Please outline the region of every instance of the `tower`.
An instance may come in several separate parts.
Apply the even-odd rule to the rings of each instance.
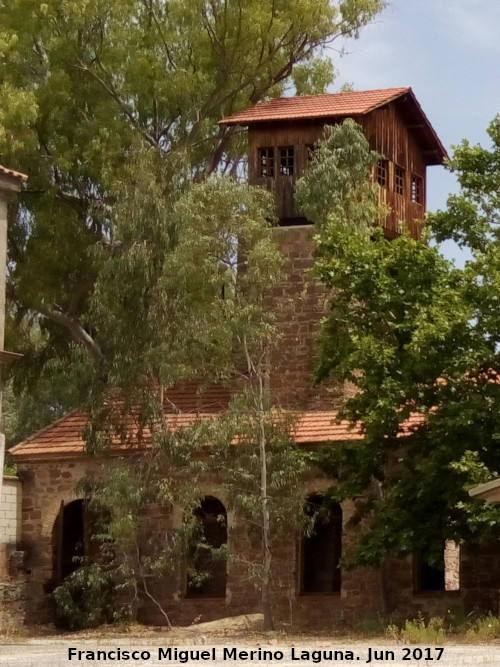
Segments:
[[[331,408],[342,389],[328,393],[311,386],[316,335],[325,309],[326,292],[311,277],[308,271],[313,265],[313,226],[298,212],[294,199],[295,184],[307,168],[313,144],[323,137],[324,127],[352,118],[360,124],[371,148],[382,156],[372,176],[379,186],[380,200],[390,206],[391,211],[383,225],[385,236],[391,240],[400,233],[400,221],[404,221],[414,238],[419,238],[426,209],[426,170],[428,166],[442,164],[446,152],[410,87],[273,99],[219,121],[223,125],[240,125],[248,128],[248,176],[250,184],[267,188],[274,193],[279,227],[276,231],[276,240],[286,259],[284,282],[273,292],[282,334],[272,372],[271,383],[276,400],[284,406],[305,409]]]

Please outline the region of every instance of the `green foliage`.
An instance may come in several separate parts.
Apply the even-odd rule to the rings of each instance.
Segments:
[[[279,255],[273,243],[269,220],[273,220],[271,196],[266,192],[240,183],[229,177],[214,176],[168,197],[161,193],[159,186],[138,178],[134,186],[126,186],[119,204],[114,237],[121,250],[117,254],[100,258],[101,268],[92,300],[92,317],[106,338],[110,365],[107,378],[114,386],[142,378],[154,379],[167,386],[193,375],[223,377],[232,366],[233,338],[254,320],[256,292],[273,281],[280,263]]]
[[[65,579],[63,583],[55,589],[53,593],[56,609],[56,618],[58,627],[68,630],[79,630],[97,627],[106,623],[110,623],[116,618],[113,601],[114,585],[113,575],[103,570],[97,563],[79,568]]]
[[[237,128],[216,125],[220,118],[279,94],[294,84],[300,92],[321,90],[331,81],[333,70],[320,56],[321,47],[337,37],[353,36],[383,8],[382,0],[319,0],[214,2],[121,0],[101,1],[50,0],[42,4],[28,0],[0,6],[0,85],[5,103],[0,116],[0,153],[3,162],[28,174],[28,189],[20,198],[16,224],[10,227],[9,287],[12,303],[10,329],[13,342],[21,339],[28,359],[45,372],[42,380],[19,367],[20,391],[35,387],[49,407],[59,396],[44,394],[44,381],[58,377],[75,388],[76,397],[61,389],[61,405],[86,398],[92,413],[92,423],[86,434],[89,452],[102,452],[114,436],[135,444],[145,430],[152,434],[152,451],[135,465],[107,473],[106,486],[92,489],[92,502],[110,512],[106,534],[125,549],[118,565],[122,578],[149,595],[151,582],[171,569],[180,539],[165,534],[155,539],[148,509],[154,505],[168,512],[174,498],[188,515],[198,497],[198,480],[208,469],[200,456],[217,427],[197,423],[174,437],[163,415],[164,389],[195,376],[207,381],[234,379],[240,372],[234,358],[245,359],[257,395],[265,374],[266,356],[274,331],[272,317],[265,309],[264,292],[278,276],[280,261],[270,233],[271,204],[269,195],[222,174],[241,174],[244,136]],[[284,454],[273,455],[261,438],[260,464],[274,455],[273,489],[283,490],[293,477],[278,469]],[[184,490],[173,474],[173,462],[179,474],[189,473],[189,488]],[[120,410],[110,398],[109,388],[120,388]],[[259,429],[270,406],[260,404],[257,409]],[[138,430],[127,429],[127,418],[132,414]],[[73,370],[82,351],[87,360]],[[33,341],[33,327],[41,333]]]
[[[432,617],[427,622],[420,612],[415,619],[406,619],[402,628],[395,624],[388,625],[386,632],[387,636],[393,640],[400,641],[407,644],[419,644],[423,645],[442,644],[446,633],[443,627],[443,619],[438,617]]]
[[[245,150],[245,135],[235,128],[216,125],[221,118],[276,95],[295,84],[304,90],[320,90],[332,81],[332,68],[321,57],[322,46],[338,38],[354,37],[384,6],[383,0],[320,0],[213,2],[146,0],[93,0],[83,3],[72,0],[27,1],[1,4],[0,11],[0,90],[3,98],[0,114],[0,155],[3,163],[28,174],[28,187],[20,198],[16,223],[9,228],[9,291],[12,302],[12,327],[16,344],[22,327],[41,326],[44,345],[30,349],[40,365],[70,356],[75,345],[84,349],[93,363],[99,365],[111,350],[106,327],[89,315],[100,275],[101,285],[107,272],[105,256],[115,252],[115,220],[124,212],[115,207],[126,189],[133,189],[137,179],[150,179],[156,198],[170,197],[179,183],[198,182],[216,172],[237,173]],[[37,378],[26,377],[20,366],[18,376],[33,388]],[[157,170],[158,162],[170,163],[165,170]],[[142,156],[151,164],[145,173]],[[79,395],[86,396],[87,388],[81,385]],[[127,312],[132,330],[133,315]],[[94,252],[101,245],[107,252]]]
[[[482,617],[474,620],[466,632],[466,639],[471,642],[475,643],[495,640],[500,638],[500,618],[490,613],[486,617]]]
[[[359,135],[353,142],[352,162],[344,160],[345,174],[332,179],[325,165],[336,167],[336,156],[347,152],[342,141],[356,131],[353,126],[339,128],[337,144],[318,150],[316,173],[297,187],[303,206],[318,224],[316,275],[333,295],[323,329],[318,378],[350,382],[358,391],[343,404],[339,417],[362,425],[365,440],[349,442],[338,448],[327,448],[317,460],[336,481],[332,499],[358,498],[353,522],[363,519],[369,530],[360,538],[357,552],[349,562],[378,563],[389,549],[401,554],[419,551],[432,561],[438,561],[446,539],[474,542],[497,537],[500,526],[500,509],[469,498],[468,489],[500,472],[498,441],[500,436],[500,385],[498,381],[500,336],[498,214],[497,183],[500,145],[500,126],[496,120],[489,129],[494,142],[492,152],[463,143],[449,166],[459,174],[462,194],[450,198],[448,210],[429,216],[429,232],[418,242],[405,233],[393,241],[387,241],[380,230],[367,231],[368,222],[379,219],[372,198],[361,196],[360,181],[368,176],[369,154]],[[462,271],[442,257],[435,242],[453,238],[472,251],[472,258]],[[405,423],[411,414],[418,417],[409,431]]]
[[[210,452],[210,469],[216,472],[222,483],[229,507],[258,542],[261,538],[262,528],[262,483],[261,474],[263,458],[266,466],[266,496],[270,522],[269,533],[277,543],[295,531],[299,532],[305,527],[306,517],[304,512],[305,482],[308,468],[304,457],[291,435],[295,421],[293,417],[271,406],[267,401],[264,408],[258,406],[258,392],[247,386],[246,390],[236,397],[224,419],[224,424],[215,445]],[[261,563],[256,562],[253,571],[254,576],[261,577]],[[265,438],[265,453],[260,450],[262,431]]]
[[[17,474],[17,466],[14,464],[8,462],[4,464],[3,471],[3,475],[6,476],[16,476]]]
[[[304,463],[291,443],[289,422],[272,408],[267,389],[267,360],[277,336],[273,313],[267,308],[266,295],[280,277],[281,258],[271,234],[272,200],[269,193],[239,183],[228,177],[214,176],[199,184],[179,188],[171,200],[155,197],[156,187],[141,180],[123,196],[116,237],[121,252],[102,263],[105,269],[98,280],[93,315],[106,325],[107,337],[115,351],[108,376],[121,391],[123,411],[113,414],[114,403],[103,405],[97,393],[95,417],[86,437],[92,451],[97,451],[117,433],[130,444],[138,438],[135,432],[122,432],[123,418],[130,410],[152,437],[152,448],[125,471],[120,468],[108,474],[105,487],[94,489],[93,500],[103,505],[110,514],[109,534],[126,555],[117,566],[122,576],[149,597],[156,577],[178,577],[177,566],[184,545],[196,542],[198,551],[208,548],[196,533],[193,510],[205,494],[202,490],[208,474],[214,476],[226,488],[227,508],[252,525],[257,539],[278,539],[301,515],[303,496],[297,483],[304,471]],[[240,388],[228,411],[212,420],[196,420],[187,428],[172,430],[163,410],[164,397],[172,383],[192,377],[210,382],[216,379]],[[164,533],[157,530],[158,518],[149,508],[158,507],[168,514],[175,505],[186,519],[164,543]],[[260,557],[251,565],[251,575],[261,581],[270,571]],[[134,326],[130,329],[129,309],[134,306]],[[211,558],[235,557],[224,552]],[[202,582],[205,573],[192,571]]]
[[[323,231],[319,241],[333,240],[336,234],[348,230],[352,233],[356,231],[366,235],[366,230],[377,220],[384,217],[384,209],[377,204],[377,186],[370,182],[371,169],[380,157],[370,150],[368,142],[358,124],[350,118],[341,124],[325,128],[323,140],[316,145],[310,167],[296,185],[296,201],[304,216]]]

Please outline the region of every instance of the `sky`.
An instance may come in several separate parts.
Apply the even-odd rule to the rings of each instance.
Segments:
[[[451,156],[452,148],[464,139],[489,147],[490,143],[486,130],[489,123],[500,111],[500,0],[389,0],[389,5],[372,24],[363,29],[358,40],[351,40],[346,43],[347,53],[341,57],[333,50],[331,55],[338,73],[334,86],[335,91],[344,83],[352,83],[356,90],[411,86],[424,111]],[[445,207],[448,194],[457,191],[455,177],[440,167],[429,167],[427,175],[427,208],[432,211]],[[457,248],[450,244],[442,248],[446,256],[455,258],[459,265],[464,260]]]

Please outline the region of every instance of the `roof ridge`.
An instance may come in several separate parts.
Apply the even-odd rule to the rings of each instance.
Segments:
[[[257,122],[259,114],[275,113],[277,108],[283,106],[284,119],[291,113],[290,109],[294,104],[301,108],[314,101],[338,100],[348,104],[349,98],[354,99],[359,106],[361,100],[366,99],[370,102],[370,97],[377,96],[383,98],[374,102],[359,110],[340,110],[337,114],[331,109],[331,115],[363,115],[382,105],[384,105],[413,90],[410,86],[397,87],[373,89],[361,91],[348,91],[329,93],[321,93],[313,95],[298,95],[287,97],[277,97],[269,99],[230,115],[220,120],[218,124],[238,124],[239,120],[244,123]],[[272,120],[279,120],[279,116],[273,115]]]
[[[403,86],[399,87],[384,88],[378,88],[359,91],[357,90],[320,93],[315,94],[303,95],[284,96],[271,98],[262,102],[260,102],[252,107],[253,108],[266,104],[276,100],[298,100],[316,98],[326,96],[356,95],[367,95],[373,93],[377,93],[393,91],[407,91],[411,90],[411,86]]]

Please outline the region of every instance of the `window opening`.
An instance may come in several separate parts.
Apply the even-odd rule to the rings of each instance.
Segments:
[[[419,574],[420,578],[420,582],[419,591],[436,591],[445,590],[444,558],[438,565],[434,564],[431,564],[424,559],[420,559],[420,570]]]
[[[227,526],[227,515],[224,505],[216,498],[207,495],[193,512],[197,521],[197,525],[189,551],[191,568],[188,573],[187,594],[191,597],[224,597],[226,592],[227,569],[226,564]]]
[[[423,181],[421,177],[412,174],[411,183],[411,191],[410,196],[412,201],[419,204],[423,204]]]
[[[311,534],[302,539],[301,568],[301,594],[328,593],[335,593],[341,591],[341,572],[339,566],[342,547],[342,509],[338,503],[329,508],[324,506],[324,498],[320,495],[313,495],[308,500],[304,511],[312,518],[314,517],[314,522]]]
[[[395,169],[395,184],[394,189],[396,194],[404,195],[404,180],[405,174],[404,170],[400,167],[396,166]]]
[[[274,148],[270,147],[259,148],[259,161],[260,177],[274,177]]]
[[[414,592],[450,591],[458,591],[460,588],[460,545],[451,540],[446,540],[442,554],[437,562],[429,563],[423,554],[419,553],[415,554],[413,559],[414,577]]]
[[[294,147],[280,147],[280,175],[290,176],[294,174]]]
[[[378,184],[383,187],[388,187],[388,164],[386,160],[381,160],[377,163],[376,170],[376,179]]]

